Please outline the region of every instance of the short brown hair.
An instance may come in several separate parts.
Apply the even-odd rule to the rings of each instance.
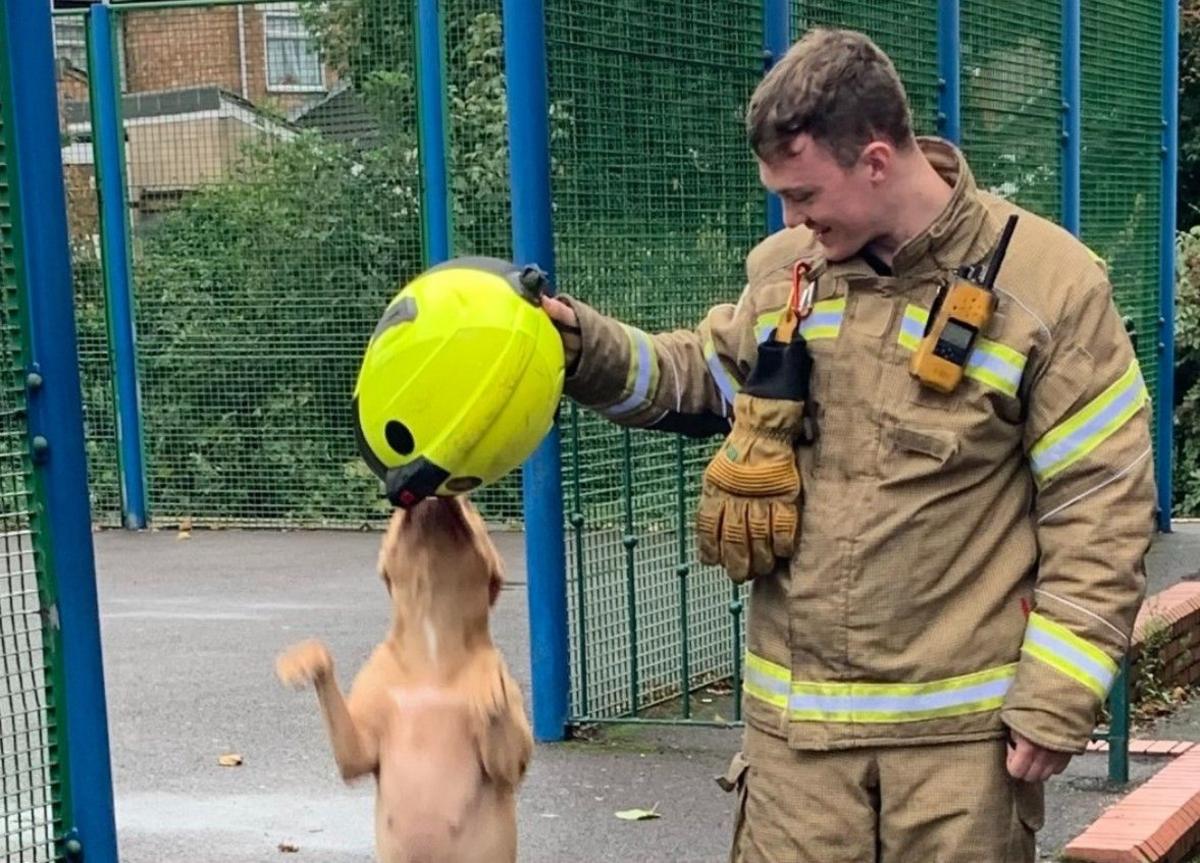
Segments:
[[[766,162],[787,156],[797,135],[807,134],[828,148],[842,167],[852,166],[868,142],[882,138],[903,149],[913,144],[912,121],[905,90],[891,60],[870,38],[856,31],[818,28],[810,31],[772,68],[754,91],[747,114],[747,128],[751,147]]]

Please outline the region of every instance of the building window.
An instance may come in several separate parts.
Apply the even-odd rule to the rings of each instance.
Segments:
[[[87,70],[87,48],[85,26],[85,18],[82,14],[69,16],[55,16],[53,20],[56,56],[59,60],[68,62],[78,70]]]
[[[299,13],[293,4],[279,4],[263,13],[266,36],[266,59],[268,88],[276,91],[322,91],[324,87],[324,72],[315,42],[309,34]]]

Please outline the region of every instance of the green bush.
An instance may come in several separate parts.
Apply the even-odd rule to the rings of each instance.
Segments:
[[[1175,449],[1173,510],[1176,516],[1190,516],[1200,513],[1200,225],[1177,235],[1176,321],[1176,372],[1174,430]]]

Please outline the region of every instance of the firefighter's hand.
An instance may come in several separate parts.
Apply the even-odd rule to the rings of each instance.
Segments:
[[[1042,782],[1054,775],[1061,773],[1071,760],[1072,754],[1046,749],[1036,744],[1014,731],[1010,731],[1012,739],[1007,752],[1007,770],[1013,778],[1029,782]]]
[[[558,331],[562,339],[564,352],[565,366],[569,371],[573,369],[578,360],[581,349],[581,331],[579,327],[577,314],[571,306],[561,300],[543,295],[541,299],[542,307]]]
[[[697,518],[697,538],[701,563],[723,566],[732,580],[739,583],[755,576],[771,573],[781,559],[789,559],[793,553],[799,518],[800,479],[793,445],[803,426],[804,402],[752,396],[743,391],[735,397],[733,429],[705,470]]]

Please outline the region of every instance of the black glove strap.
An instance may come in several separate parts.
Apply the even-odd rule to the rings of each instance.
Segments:
[[[808,402],[809,391],[812,361],[804,338],[797,333],[787,346],[776,342],[772,331],[771,336],[758,347],[757,360],[742,391],[750,395],[762,398]]]

